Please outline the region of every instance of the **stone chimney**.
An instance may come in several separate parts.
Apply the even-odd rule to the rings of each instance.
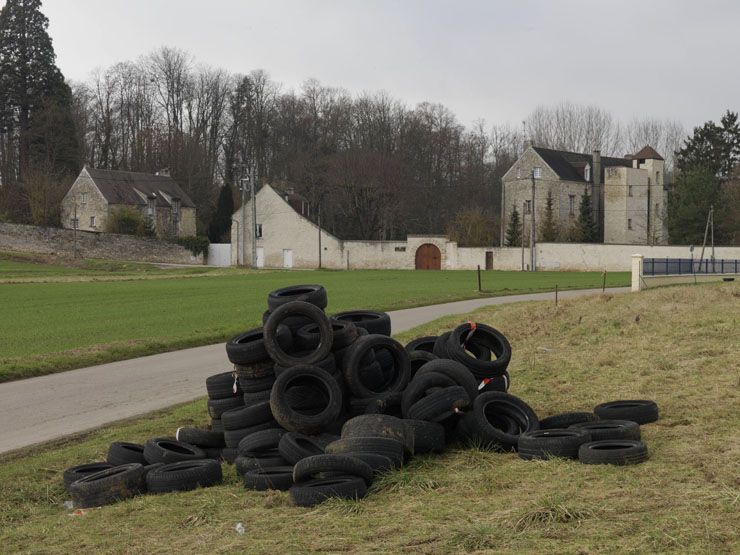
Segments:
[[[599,150],[594,150],[592,154],[592,178],[593,182],[596,187],[600,186],[601,182],[601,155]]]

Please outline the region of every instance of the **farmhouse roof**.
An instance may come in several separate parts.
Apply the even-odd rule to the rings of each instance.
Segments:
[[[654,149],[651,146],[647,145],[642,148],[639,152],[633,155],[632,158],[637,159],[645,159],[664,160],[664,158]]]
[[[578,153],[539,147],[532,147],[537,153],[558,176],[561,179],[571,181],[585,181],[583,168],[588,164],[593,164],[593,155],[585,153]],[[615,166],[632,167],[632,162],[625,158],[618,158],[601,156],[602,175],[605,168]]]
[[[134,172],[98,169],[86,167],[87,172],[109,204],[136,205],[147,205],[147,199],[156,196],[156,205],[166,207],[171,205],[171,199],[179,199],[182,207],[195,208],[194,204],[190,198],[170,176]]]

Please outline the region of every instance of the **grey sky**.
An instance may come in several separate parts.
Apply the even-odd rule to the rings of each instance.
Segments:
[[[720,116],[727,108],[737,110],[740,88],[737,56],[740,51],[740,3],[736,0],[618,0],[419,1],[415,0],[262,0],[44,0],[60,68],[69,79],[85,80],[93,69],[137,57],[165,44],[189,50],[199,61],[241,73],[262,67],[287,89],[296,89],[309,77],[356,92],[384,89],[410,106],[422,101],[440,102],[452,109],[466,126],[481,117],[489,123],[519,123],[536,105],[566,101],[598,104],[624,122],[638,115],[677,119],[689,127]]]

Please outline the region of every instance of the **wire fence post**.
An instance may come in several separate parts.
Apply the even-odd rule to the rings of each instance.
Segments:
[[[481,292],[482,290],[481,277],[481,269],[480,265],[477,265],[477,272],[478,288],[478,292]]]
[[[604,293],[605,292],[606,280],[607,273],[605,269],[602,274],[602,293]]]
[[[555,304],[557,308],[558,302],[558,286],[556,283],[555,288]]]

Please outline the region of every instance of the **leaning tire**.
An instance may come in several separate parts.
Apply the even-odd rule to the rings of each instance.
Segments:
[[[304,302],[291,302],[281,306],[272,312],[264,327],[264,341],[265,347],[270,357],[276,364],[287,367],[305,364],[313,364],[320,361],[328,356],[332,349],[333,336],[331,323],[322,310],[311,304]],[[317,348],[304,357],[298,357],[293,354],[288,354],[278,340],[277,331],[284,319],[293,316],[302,316],[311,320],[317,327],[320,338]]]
[[[472,410],[465,414],[458,426],[458,433],[469,440],[477,442],[483,446],[487,446],[504,450],[515,450],[518,444],[519,434],[539,429],[539,422],[535,413],[524,401],[508,393],[496,392],[488,392],[478,396],[472,404]],[[512,421],[516,424],[515,433],[499,428],[495,419],[498,414],[507,419],[503,422]]]
[[[433,392],[419,400],[409,408],[408,417],[410,419],[422,420],[434,422],[440,422],[452,416],[460,409],[468,406],[470,402],[469,397],[465,389],[459,386],[451,386]]]
[[[359,398],[372,397],[382,393],[400,392],[404,390],[409,382],[410,374],[408,353],[400,343],[387,336],[371,334],[360,338],[347,349],[344,361],[344,375],[348,386],[354,395]],[[393,367],[391,377],[384,382],[379,388],[372,388],[363,380],[362,373],[365,356],[377,348],[383,348],[390,352],[393,359]]]
[[[74,506],[80,508],[87,508],[108,505],[134,496],[141,493],[145,490],[144,467],[138,463],[131,463],[110,468],[84,477],[70,484],[69,490]]]
[[[235,430],[252,427],[273,420],[273,415],[268,401],[262,401],[262,402],[249,406],[240,407],[224,412],[221,417],[222,422],[225,431]]]
[[[287,432],[281,428],[268,428],[270,429],[261,430],[244,437],[239,443],[237,449],[240,456],[256,456],[267,451],[273,451],[278,448],[282,437]]]
[[[202,448],[223,448],[225,445],[223,432],[220,432],[186,427],[177,429],[175,436],[177,440]]]
[[[510,363],[512,351],[509,341],[501,332],[492,327],[482,324],[466,323],[456,328],[450,334],[447,341],[446,348],[449,357],[460,362],[470,369],[479,378],[501,376]],[[467,353],[463,345],[468,337],[476,345],[487,349],[497,357],[493,360],[480,359]]]
[[[409,384],[402,396],[401,407],[404,418],[408,418],[408,414],[410,407],[423,398],[430,389],[444,388],[457,385],[452,378],[445,374],[429,371],[415,377]]]
[[[265,336],[265,332],[263,328],[256,328],[232,337],[226,344],[226,350],[228,358],[233,364],[242,365],[248,365],[268,361],[270,357],[266,349]],[[274,341],[277,342],[282,350],[288,350],[292,345],[292,335],[289,328],[285,326],[278,326],[272,330]]]
[[[479,395],[478,382],[469,369],[459,362],[447,359],[440,359],[431,361],[423,365],[416,374],[415,378],[419,378],[428,372],[435,372],[443,374],[450,378],[458,385],[464,388],[468,395],[471,402]]]
[[[176,462],[197,460],[206,458],[205,452],[199,448],[181,441],[164,438],[155,438],[147,442],[144,447],[144,457],[149,464],[161,463],[168,464]]]
[[[133,463],[138,463],[146,466],[147,462],[144,453],[144,445],[126,442],[113,442],[109,447],[106,459],[108,463],[114,466],[118,466]]]
[[[423,336],[415,339],[411,341],[405,346],[406,350],[410,352],[415,351],[421,351],[428,352],[433,354],[434,346],[439,336]]]
[[[222,481],[222,471],[221,466],[214,458],[194,461],[185,461],[164,465],[149,472],[146,478],[147,488],[150,493],[162,493],[178,491],[189,491],[201,487],[207,487],[215,485]]]
[[[625,465],[638,464],[647,460],[649,455],[647,447],[642,441],[636,440],[602,440],[598,441],[585,443],[579,448],[579,460],[585,464],[604,464]]]
[[[308,434],[317,434],[330,428],[340,415],[342,410],[343,400],[342,392],[337,380],[324,370],[311,366],[303,365],[294,367],[283,372],[277,379],[272,389],[270,400],[271,409],[276,421],[286,430]],[[286,400],[286,393],[297,381],[302,385],[315,385],[323,390],[326,398],[326,404],[322,411],[300,412],[292,407]]]
[[[576,429],[542,429],[520,434],[518,442],[518,453],[520,458],[527,460],[538,459],[561,458],[578,459],[580,445],[590,441],[590,436],[587,431]]]
[[[114,467],[114,465],[109,462],[93,462],[95,463],[90,463],[79,465],[66,469],[63,474],[63,481],[65,489],[69,490],[69,486],[74,482],[85,477]]]
[[[646,400],[618,400],[604,403],[595,407],[594,412],[600,419],[607,420],[627,420],[642,424],[653,422],[658,420],[659,414],[658,406],[654,401]]]
[[[344,348],[352,344],[358,337],[358,332],[356,327],[350,322],[331,320],[332,334],[332,349],[336,350]],[[299,329],[295,336],[295,350],[302,350],[311,351],[317,348],[321,339],[318,326],[315,324],[309,324]]]

